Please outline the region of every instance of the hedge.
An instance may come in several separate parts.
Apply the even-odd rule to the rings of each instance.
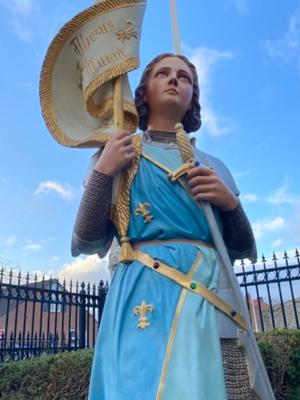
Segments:
[[[300,330],[279,329],[258,334],[257,337],[262,356],[265,363],[272,387],[273,388],[276,400],[300,400]]]
[[[80,350],[76,352],[68,352],[52,355],[46,355],[36,358],[19,361],[12,361],[0,364],[0,399],[7,400],[83,400],[87,398],[90,371],[93,354],[93,350]],[[256,336],[263,356],[274,392],[277,400],[300,400],[300,331],[283,329],[261,333]]]

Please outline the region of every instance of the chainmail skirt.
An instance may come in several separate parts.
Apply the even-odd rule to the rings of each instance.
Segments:
[[[226,388],[227,392],[228,400],[256,400],[257,398],[254,391],[250,387],[248,368],[245,350],[238,346],[236,339],[221,339],[221,347],[223,358],[223,362]]]

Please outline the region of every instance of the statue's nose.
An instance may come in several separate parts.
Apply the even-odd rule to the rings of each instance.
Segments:
[[[178,85],[178,81],[176,76],[174,75],[172,75],[171,77],[170,75],[169,84],[172,84],[176,86]]]

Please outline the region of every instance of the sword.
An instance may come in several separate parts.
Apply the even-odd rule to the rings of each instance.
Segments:
[[[251,368],[250,383],[251,388],[254,389],[260,400],[275,400],[274,394],[259,349],[251,326],[247,308],[245,303],[242,297],[239,285],[234,273],[232,265],[226,248],[218,226],[212,209],[210,203],[202,201],[200,206],[205,216],[211,231],[212,237],[220,258],[225,269],[225,272],[233,290],[237,305],[240,309],[245,319],[247,330],[245,331],[238,328],[238,335],[239,345],[243,347],[247,354]]]

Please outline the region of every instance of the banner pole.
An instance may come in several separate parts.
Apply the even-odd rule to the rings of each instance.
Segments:
[[[122,75],[117,77],[116,77],[113,82],[113,95],[114,103],[113,107],[114,121],[114,125],[117,132],[123,130],[124,126],[124,121],[123,100],[123,96]]]
[[[173,39],[173,43],[175,54],[176,54],[180,55],[181,53],[180,38],[178,24],[177,20],[176,7],[176,0],[170,0],[170,7],[171,15],[172,29]]]
[[[124,126],[124,122],[123,101],[123,94],[122,75],[117,77],[113,80],[113,111],[114,125],[116,132],[123,130]],[[94,4],[100,3],[102,1],[100,0],[94,0]]]

